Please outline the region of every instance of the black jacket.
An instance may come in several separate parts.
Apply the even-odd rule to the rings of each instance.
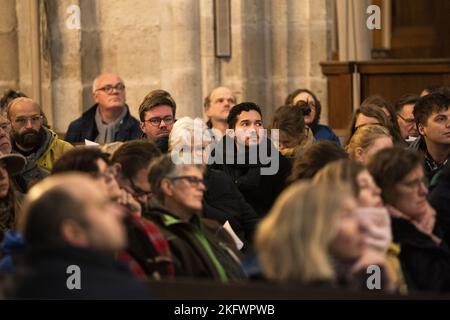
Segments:
[[[70,123],[65,138],[66,141],[72,143],[77,143],[84,142],[84,139],[94,141],[98,135],[98,131],[95,120],[96,110],[99,104],[96,104],[83,113],[81,117]],[[143,135],[139,125],[139,121],[130,114],[128,106],[126,104],[127,112],[125,117],[121,123],[119,129],[116,133],[114,141],[126,141],[138,139]]]
[[[442,238],[449,246],[450,242],[450,180],[450,166],[446,165],[444,170],[437,184],[434,188],[429,195],[429,201],[432,206],[436,211],[436,224],[442,232]]]
[[[406,283],[410,292],[417,291],[450,292],[450,252],[445,243],[438,245],[427,235],[419,231],[413,224],[406,220],[397,218],[392,218],[393,242],[400,244],[401,250],[399,257]]]
[[[408,146],[408,148],[419,152],[424,156],[424,172],[427,178],[430,183],[429,189],[432,190],[435,185],[435,180],[441,173],[445,166],[445,164],[437,164],[431,157],[428,153],[425,139],[421,136]]]
[[[221,171],[207,167],[204,177],[207,190],[204,194],[203,209],[204,216],[217,221],[223,225],[228,220],[233,230],[244,244],[245,252],[251,245],[255,229],[260,219],[256,212],[247,202],[239,190],[228,175]]]
[[[185,222],[180,220],[168,211],[162,208],[156,207],[146,207],[143,215],[148,219],[154,222],[159,228],[166,238],[169,244],[172,253],[176,278],[184,277],[205,278],[220,280],[220,275],[212,259],[199,240],[195,235],[198,232],[204,236],[209,244],[214,255],[226,273],[228,280],[241,280],[245,278],[240,262],[240,256],[236,249],[233,241],[227,232],[215,221],[203,218],[200,220],[198,216],[193,216],[189,222]]]
[[[132,277],[127,269],[117,264],[113,256],[87,249],[66,246],[57,248],[34,248],[26,253],[26,267],[19,275],[17,281],[17,290],[13,298],[26,299],[147,299],[151,298],[150,292],[144,284],[139,282]],[[80,289],[68,289],[67,283],[70,276],[74,275],[74,271],[68,273],[67,268],[72,265],[80,267]]]
[[[232,137],[226,135],[223,139],[218,142],[211,155],[210,164],[213,169],[221,170],[230,176],[248,203],[250,204],[260,217],[264,217],[271,208],[278,196],[287,185],[286,181],[291,169],[291,164],[289,160],[280,154],[268,138],[259,145],[266,144],[267,156],[271,162],[265,163],[267,159],[261,159],[259,154],[256,163],[252,163],[252,157],[246,152],[242,152],[238,153],[236,145]],[[263,170],[267,170],[274,162],[275,157],[278,157],[279,163],[278,169],[274,175],[262,175]],[[234,154],[230,155],[227,146],[234,148]],[[241,156],[246,159],[244,163],[238,159]],[[271,150],[275,150],[276,153],[272,155]]]

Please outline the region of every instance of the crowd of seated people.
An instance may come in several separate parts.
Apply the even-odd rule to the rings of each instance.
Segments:
[[[239,102],[230,88],[220,86],[210,92],[203,102],[205,120],[196,116],[176,118],[176,100],[167,90],[152,90],[143,98],[139,108],[139,119],[134,118],[126,101],[126,87],[122,78],[114,74],[101,74],[93,81],[92,96],[95,104],[70,124],[64,138],[52,131],[39,104],[20,91],[8,90],[0,101],[0,276],[12,276],[14,281],[6,296],[12,298],[94,299],[99,298],[150,299],[156,297],[147,284],[154,281],[200,280],[223,284],[246,284],[263,282],[275,286],[295,284],[301,287],[364,291],[378,290],[386,294],[450,293],[450,220],[448,216],[450,196],[450,89],[432,85],[420,94],[405,93],[396,101],[389,101],[380,96],[370,96],[355,110],[346,137],[337,137],[331,128],[320,123],[322,107],[316,95],[308,89],[298,89],[289,94],[281,106],[261,106],[253,102]],[[81,281],[69,275],[82,268],[82,290],[76,290]],[[263,118],[264,108],[273,110],[270,120]]]

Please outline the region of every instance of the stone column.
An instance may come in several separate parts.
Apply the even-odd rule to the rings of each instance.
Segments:
[[[2,52],[0,55],[0,94],[3,94],[3,91],[8,88],[18,89],[19,79],[19,66],[17,53],[18,49],[17,38],[17,24],[15,4],[15,0],[6,0],[2,2],[2,8],[0,11],[0,43],[2,48]]]
[[[179,0],[177,1],[161,1],[160,6],[160,59],[161,71],[160,75],[162,88],[169,88],[177,102],[178,109],[177,116],[181,117],[186,115],[202,117],[202,86],[201,55],[200,18],[200,5],[198,0]]]
[[[49,20],[49,48],[51,55],[51,70],[52,98],[54,122],[54,129],[58,132],[65,132],[70,122],[80,115],[83,109],[82,104],[81,62],[81,29],[73,28],[69,28],[68,24],[71,14],[67,12],[68,6],[73,5],[80,6],[80,2],[71,0],[62,0],[57,2],[51,1],[47,1],[47,17]],[[80,12],[81,16],[85,13]]]

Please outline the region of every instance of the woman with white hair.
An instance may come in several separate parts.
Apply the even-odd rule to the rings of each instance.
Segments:
[[[243,252],[247,252],[251,245],[254,231],[259,220],[259,217],[250,205],[246,201],[229,176],[222,172],[206,166],[204,177],[206,188],[203,201],[203,213],[205,217],[212,219],[224,224],[228,221],[232,229],[243,243]],[[169,137],[169,152],[171,152],[172,160],[187,163],[202,164],[206,165],[211,148],[215,139],[214,134],[200,118],[183,117],[177,120],[174,125]]]

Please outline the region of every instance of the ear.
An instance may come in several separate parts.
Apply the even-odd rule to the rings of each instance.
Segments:
[[[210,106],[206,106],[208,107],[204,107],[204,112],[205,116],[209,118],[209,114]]]
[[[85,231],[79,224],[74,221],[69,220],[69,221],[64,222],[61,228],[62,238],[68,243],[74,246],[79,247],[85,247],[89,246],[89,240]]]
[[[141,120],[140,124],[140,128],[144,133],[145,131],[145,122],[142,122]]]
[[[97,98],[97,94],[98,93],[94,92],[92,94],[92,99],[97,103],[98,103]]]
[[[365,158],[365,154],[363,149],[361,147],[357,147],[354,152],[354,156],[356,161],[359,162],[363,163]]]
[[[121,171],[122,170],[122,166],[121,163],[114,163],[113,166],[114,168],[115,166],[116,170]]]
[[[161,182],[160,186],[165,196],[172,197],[173,195],[173,189],[172,185],[168,179],[163,179]]]
[[[424,128],[423,124],[420,123],[419,122],[417,127],[420,134],[420,135],[425,136],[426,136],[425,126]]]
[[[119,163],[114,163],[112,166],[116,171],[118,175],[117,175],[120,179],[122,176],[122,165]]]

